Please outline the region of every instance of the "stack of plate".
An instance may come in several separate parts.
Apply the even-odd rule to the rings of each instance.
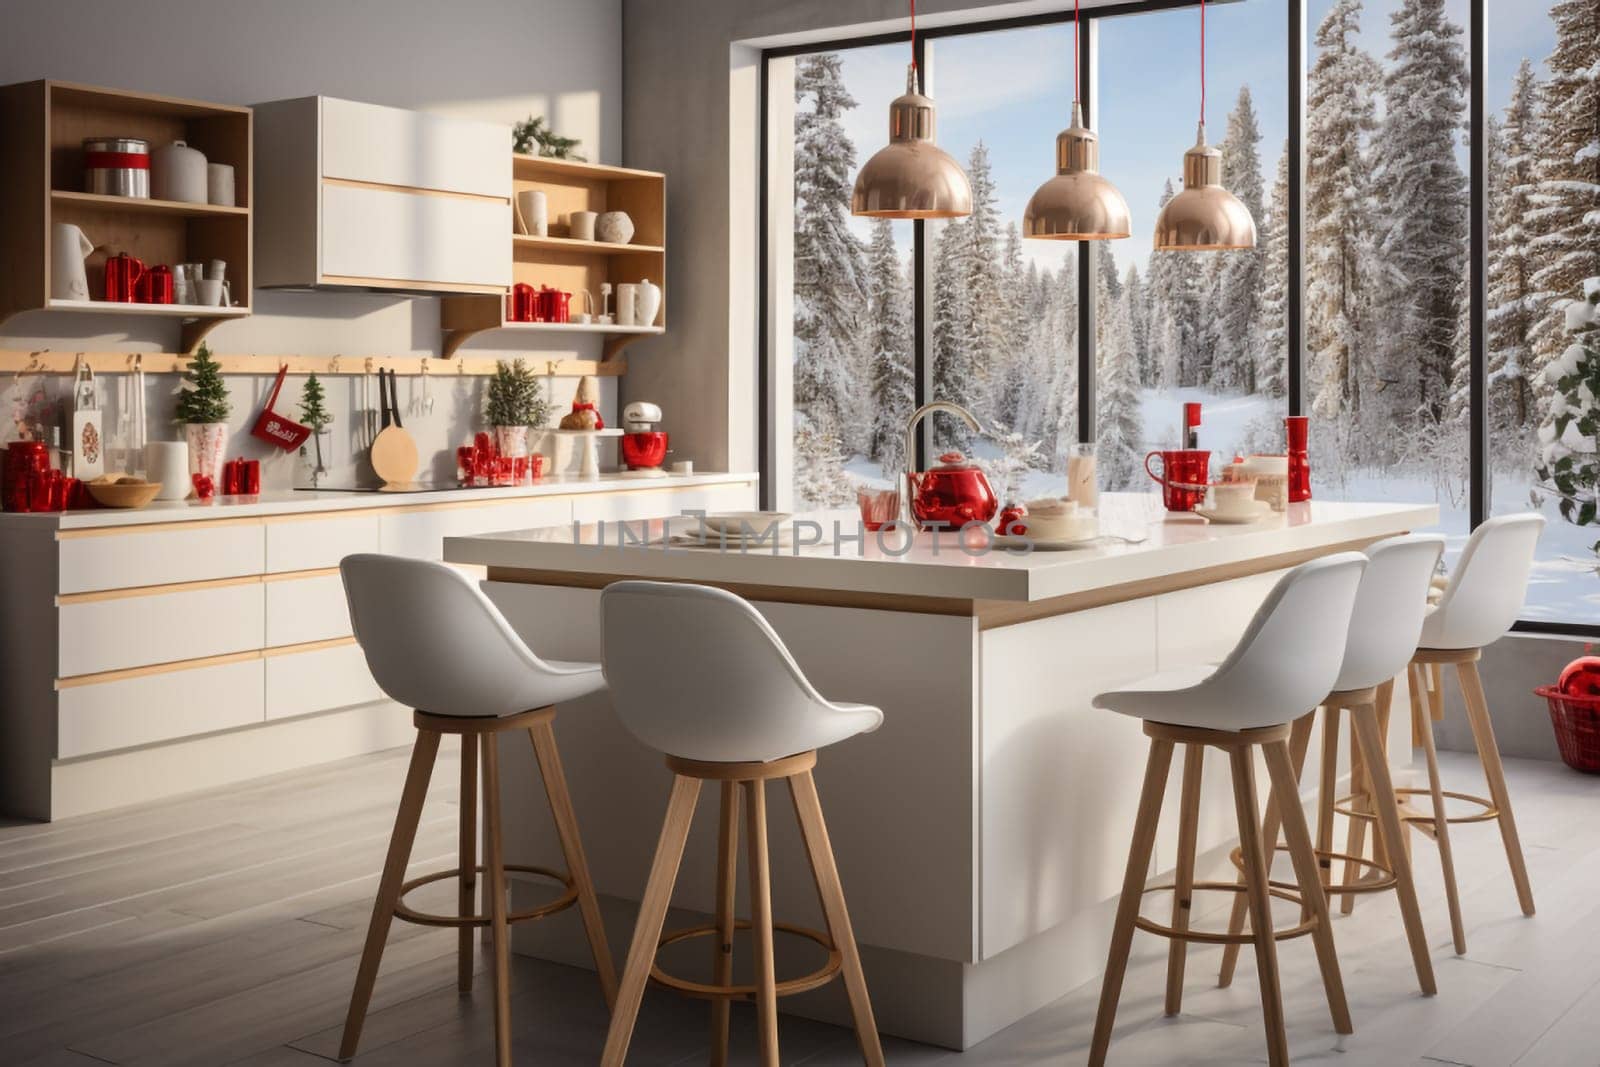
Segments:
[[[793,530],[788,524],[792,513],[774,512],[729,512],[704,516],[699,527],[690,527],[673,538],[676,544],[723,548],[756,548],[787,547],[792,544]]]

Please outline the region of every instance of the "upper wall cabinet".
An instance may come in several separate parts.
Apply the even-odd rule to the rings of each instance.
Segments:
[[[259,233],[256,261],[258,287],[337,287],[431,292],[504,294],[512,279],[504,241],[510,229],[512,179],[507,127],[326,97],[308,97],[259,105],[255,110]]]
[[[251,313],[251,210],[256,191],[252,173],[251,109],[56,81],[35,81],[0,88],[0,199],[0,321],[16,313],[35,310],[159,316],[182,321],[184,350],[192,350],[213,326]],[[152,197],[167,190],[151,185],[151,154],[179,141],[203,155],[205,163],[232,167],[231,197],[220,183],[209,185],[203,165],[182,200]],[[144,275],[147,268],[222,261],[228,286],[209,301],[152,284],[164,274]],[[117,282],[107,290],[106,260],[117,257]],[[85,141],[103,140],[97,159],[89,157]],[[98,164],[101,180],[97,181],[90,164]]]

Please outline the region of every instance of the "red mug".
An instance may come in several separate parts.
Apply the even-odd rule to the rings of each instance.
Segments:
[[[1145,458],[1145,468],[1150,477],[1162,485],[1164,505],[1170,511],[1193,511],[1205,498],[1209,481],[1210,450],[1181,449],[1152,451]],[[1160,457],[1163,471],[1159,475],[1151,469],[1150,464],[1155,457]]]

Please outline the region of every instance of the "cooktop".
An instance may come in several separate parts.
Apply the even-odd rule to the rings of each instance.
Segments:
[[[415,493],[449,491],[469,491],[490,486],[474,486],[462,485],[454,481],[417,481],[409,483],[389,484],[376,482],[368,483],[325,484],[313,486],[307,485],[295,486],[296,491],[342,492],[351,493]]]

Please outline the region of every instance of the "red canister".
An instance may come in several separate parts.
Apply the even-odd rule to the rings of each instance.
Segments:
[[[511,321],[522,322],[531,322],[537,320],[537,295],[533,287],[525,283],[516,283],[512,288],[509,311]]]
[[[166,265],[154,265],[144,272],[137,285],[138,299],[142,303],[161,304],[170,304],[174,302],[174,280],[171,268]]]

